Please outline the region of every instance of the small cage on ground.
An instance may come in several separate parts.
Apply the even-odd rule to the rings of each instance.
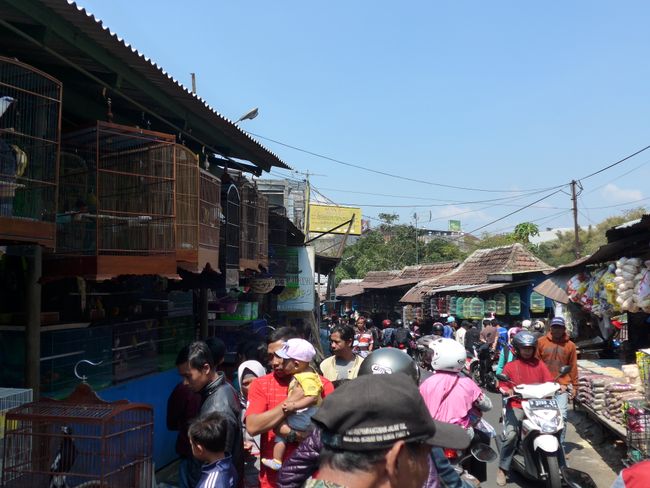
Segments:
[[[4,457],[4,449],[3,451],[5,432],[5,418],[8,411],[24,404],[32,401],[33,397],[33,393],[31,389],[5,388],[0,388],[0,471],[2,468],[2,461]],[[11,423],[8,427],[12,427]]]
[[[153,445],[153,409],[148,405],[132,403],[126,401],[106,402],[98,398],[88,384],[82,383],[67,399],[61,400],[44,399],[26,404],[8,412],[5,421],[5,447],[2,477],[3,486],[9,488],[47,486],[53,487],[136,488],[150,488],[153,483],[152,449]]]

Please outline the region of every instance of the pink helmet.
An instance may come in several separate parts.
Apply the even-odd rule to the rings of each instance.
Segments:
[[[508,339],[510,342],[515,335],[523,330],[521,327],[513,327],[509,329],[507,333],[508,337]]]

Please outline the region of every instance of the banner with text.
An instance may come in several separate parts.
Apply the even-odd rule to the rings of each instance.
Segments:
[[[346,234],[348,229],[348,224],[342,225],[354,216],[354,220],[350,232],[351,235],[360,235],[362,226],[361,215],[361,209],[354,207],[347,207],[319,204],[309,204],[309,232],[322,233],[330,232],[336,234]]]

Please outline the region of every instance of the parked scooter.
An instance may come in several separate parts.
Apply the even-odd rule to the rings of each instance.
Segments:
[[[559,438],[560,433],[564,427],[564,422],[555,397],[556,392],[560,390],[560,385],[554,381],[538,384],[522,384],[514,387],[514,395],[504,398],[504,418],[507,401],[516,397],[521,398],[524,417],[518,433],[518,444],[511,466],[528,479],[538,481],[544,481],[547,488],[561,488],[564,475],[560,468],[560,464],[564,464],[564,455]],[[570,366],[563,366],[556,380],[570,371]],[[496,377],[502,381],[512,381],[508,376],[500,374]]]

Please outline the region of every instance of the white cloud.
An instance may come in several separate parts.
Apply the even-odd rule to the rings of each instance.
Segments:
[[[642,190],[630,189],[623,189],[612,183],[610,183],[601,189],[601,196],[609,202],[616,203],[621,203],[632,202],[644,198]]]

